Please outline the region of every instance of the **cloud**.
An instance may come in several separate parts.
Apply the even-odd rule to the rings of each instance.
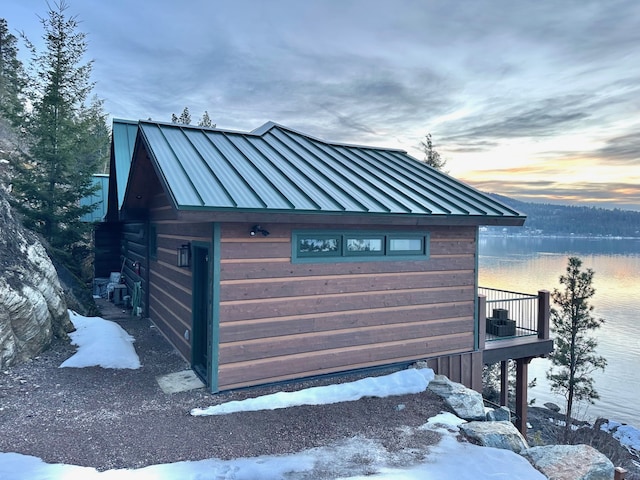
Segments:
[[[589,182],[574,182],[568,183],[552,180],[546,181],[508,180],[495,181],[489,180],[481,181],[467,180],[467,182],[482,191],[509,196],[525,201],[566,203],[575,204],[583,204],[607,207],[617,207],[636,210],[640,209],[640,184],[630,182],[605,182],[601,183]]]
[[[605,146],[591,153],[591,157],[600,159],[601,163],[634,166],[640,169],[640,133],[634,130],[634,132],[614,137],[607,140]]]
[[[590,117],[592,98],[587,95],[563,95],[556,97],[544,98],[537,100],[523,99],[516,103],[511,100],[496,99],[487,103],[486,107],[476,113],[450,123],[442,128],[446,133],[442,141],[453,144],[458,148],[466,149],[473,146],[476,151],[481,149],[483,143],[490,149],[500,140],[515,138],[530,138],[551,136],[561,131],[574,130]]]

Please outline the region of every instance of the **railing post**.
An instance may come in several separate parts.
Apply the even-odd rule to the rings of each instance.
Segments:
[[[621,467],[616,467],[614,471],[614,480],[625,480],[627,470]]]
[[[538,333],[538,339],[547,340],[550,338],[550,292],[546,290],[540,290],[538,293],[538,323],[537,327]]]
[[[478,324],[478,350],[482,351],[485,349],[486,333],[486,296],[482,295],[478,295],[477,300]]]

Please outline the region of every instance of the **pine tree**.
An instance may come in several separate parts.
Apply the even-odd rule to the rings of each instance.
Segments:
[[[9,32],[7,23],[5,19],[0,18],[0,114],[15,126],[21,122],[24,113],[23,92],[25,87],[23,66],[17,57],[18,51],[17,42],[17,38]]]
[[[423,162],[437,170],[442,171],[446,164],[446,160],[442,159],[439,153],[435,149],[433,145],[432,138],[430,132],[425,136],[425,140],[421,142],[420,146],[425,155]]]
[[[78,31],[77,18],[66,16],[67,4],[62,1],[49,9],[48,16],[41,19],[44,30],[45,49],[41,53],[25,38],[32,55],[29,96],[34,108],[28,117],[27,127],[29,143],[28,153],[16,166],[17,175],[14,181],[14,193],[17,208],[23,213],[25,225],[42,234],[51,246],[59,252],[72,253],[75,244],[82,241],[90,226],[81,222],[79,217],[91,210],[91,206],[81,206],[79,201],[94,189],[91,174],[97,172],[106,160],[108,140],[108,134],[101,102],[96,100],[87,106],[86,101],[93,87],[90,78],[92,62],[82,62],[86,49],[86,35]]]
[[[215,128],[217,126],[212,121],[207,111],[206,110],[198,123],[198,126],[203,127],[211,128]]]
[[[182,112],[180,116],[178,117],[174,114],[172,114],[172,120],[171,118],[172,123],[177,124],[190,125],[191,121],[191,116],[188,107],[185,107]]]
[[[594,270],[581,271],[582,261],[576,257],[569,257],[565,275],[562,275],[559,280],[564,290],[554,289],[551,300],[559,307],[551,309],[552,330],[555,334],[554,350],[549,356],[552,364],[547,374],[553,392],[564,394],[566,401],[564,441],[568,442],[571,429],[572,413],[574,402],[585,400],[591,403],[599,397],[594,385],[592,374],[596,369],[604,370],[607,362],[605,358],[595,354],[597,341],[588,334],[600,327],[605,320],[592,317],[593,307],[588,301],[596,294],[592,285]]]

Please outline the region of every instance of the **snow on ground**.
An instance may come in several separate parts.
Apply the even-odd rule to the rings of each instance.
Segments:
[[[424,458],[417,463],[415,452],[390,453],[376,441],[361,437],[353,438],[324,447],[312,449],[286,456],[265,456],[253,458],[242,458],[225,461],[216,459],[156,465],[134,470],[112,470],[99,472],[92,468],[58,464],[47,464],[38,458],[14,453],[0,453],[0,477],[4,480],[63,480],[80,478],[86,480],[290,480],[308,478],[354,480],[358,479],[429,480],[453,479],[460,480],[502,479],[543,480],[544,476],[536,470],[522,457],[510,451],[478,446],[456,440],[457,426],[462,421],[449,413],[432,418],[430,422],[438,431],[445,434],[439,444],[432,446]],[[427,423],[421,429],[431,429]]]
[[[79,368],[93,366],[100,366],[104,368],[123,369],[140,369],[140,361],[133,346],[134,338],[130,335],[116,323],[97,317],[84,317],[70,310],[69,314],[76,331],[69,334],[73,345],[79,346],[77,352],[61,364],[59,368],[70,367]]]
[[[425,391],[429,383],[435,377],[432,369],[415,369],[411,368],[383,376],[366,378],[352,382],[310,388],[295,392],[283,392],[237,401],[233,401],[202,409],[196,408],[191,411],[192,416],[220,415],[245,411],[272,410],[302,405],[320,405],[359,400],[365,396],[382,398],[395,395],[414,394]]]
[[[613,438],[617,439],[623,446],[634,450],[640,452],[640,430],[634,426],[625,424],[624,424],[611,420],[601,426],[601,430],[612,434]]]
[[[226,460],[213,459],[155,465],[139,469],[122,469],[99,472],[93,468],[61,464],[47,464],[38,458],[15,453],[0,453],[0,480],[64,480],[80,478],[90,480],[262,480],[315,478],[353,480],[360,479],[428,480],[455,478],[457,480],[505,479],[540,480],[545,478],[522,457],[510,451],[477,446],[457,441],[458,426],[464,421],[450,413],[442,413],[429,420],[417,430],[434,430],[443,435],[440,443],[430,448],[425,457],[416,463],[418,456],[412,451],[389,452],[375,440],[357,437],[323,447],[284,456],[267,456]],[[333,402],[355,400],[364,396],[389,396],[423,391],[433,377],[433,371],[409,369],[395,374],[338,385],[311,388],[294,393],[271,395],[256,399],[222,404],[212,413],[204,409],[210,415],[236,411],[280,408],[307,403],[317,404],[327,399]],[[97,317],[89,318],[71,312],[71,319],[77,329],[71,336],[78,349],[77,353],[60,366],[65,367],[101,366],[105,368],[140,368],[140,363],[132,344],[133,338],[116,324]],[[640,436],[631,437],[637,443]],[[624,432],[619,425],[617,432]]]

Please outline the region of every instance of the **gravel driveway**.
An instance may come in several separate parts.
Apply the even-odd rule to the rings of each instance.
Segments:
[[[153,464],[210,458],[226,459],[292,453],[360,435],[381,442],[388,451],[413,450],[437,443],[438,435],[430,431],[408,436],[402,433],[402,426],[415,427],[421,425],[430,417],[448,410],[440,398],[430,392],[379,399],[365,398],[359,401],[320,406],[303,406],[273,411],[245,412],[221,416],[193,417],[188,414],[191,409],[285,390],[289,391],[314,386],[355,380],[364,376],[352,374],[275,386],[241,390],[214,395],[203,389],[167,394],[162,391],[156,381],[157,376],[188,369],[188,365],[148,320],[132,319],[108,303],[102,302],[103,317],[117,322],[136,339],[135,347],[143,366],[138,370],[112,370],[99,367],[81,368],[57,368],[61,363],[75,352],[75,347],[56,340],[49,349],[28,363],[0,372],[0,451],[38,456],[48,463],[63,463],[95,467],[101,470],[117,468],[136,468]]]

